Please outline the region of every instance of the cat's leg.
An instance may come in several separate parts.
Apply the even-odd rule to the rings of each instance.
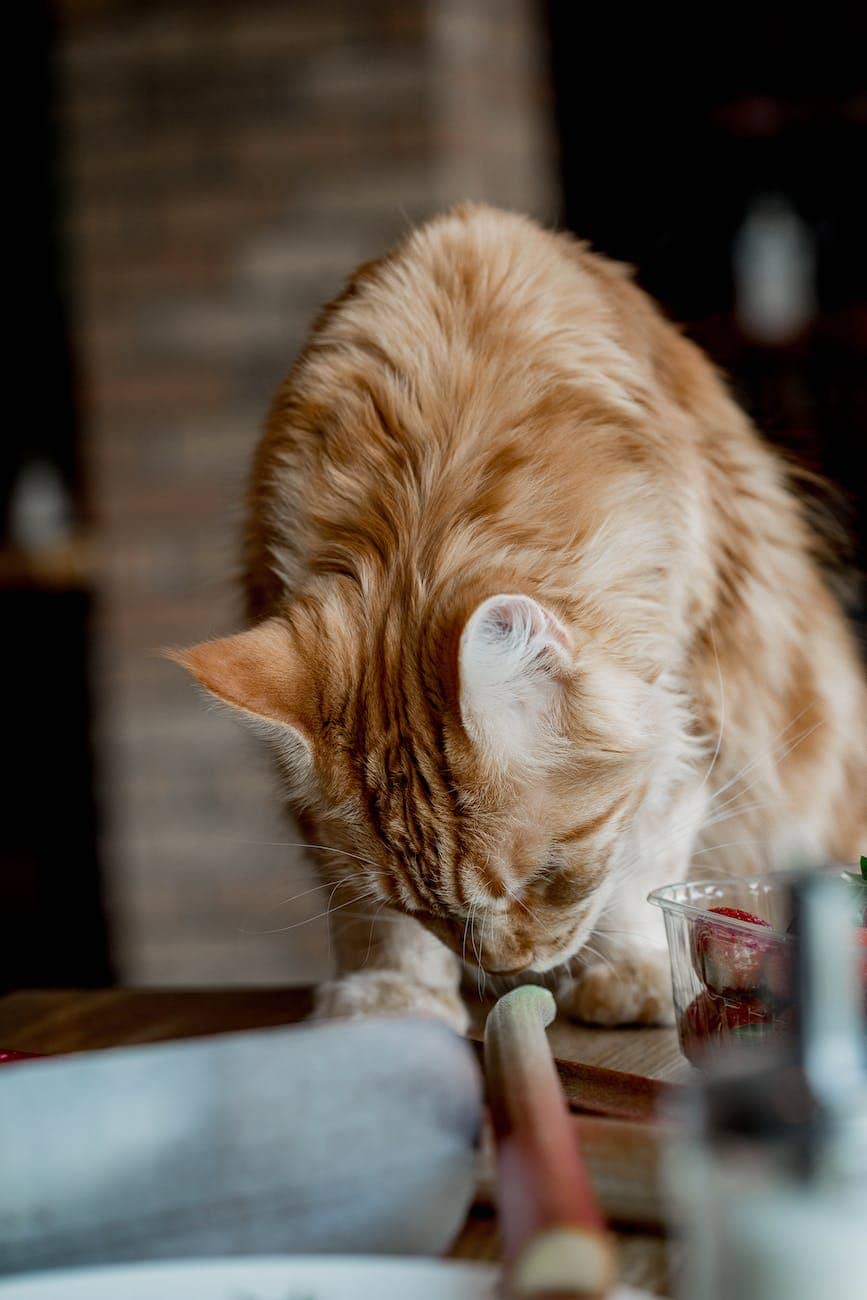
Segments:
[[[584,954],[577,957],[579,968],[561,981],[556,994],[561,1011],[575,1019],[596,1025],[671,1024],[674,1018],[670,965],[661,911],[647,902],[647,896],[654,888],[688,878],[691,854],[705,814],[708,799],[703,785],[682,790],[663,817],[644,820],[636,842],[637,861],[624,863]]]
[[[337,959],[337,975],[317,988],[314,1009],[316,1019],[354,1017],[396,1013],[430,1015],[445,1022],[458,1033],[465,1033],[469,1018],[459,991],[459,964],[457,958],[415,919],[387,909],[371,917],[370,910],[345,908],[333,918],[332,940]]]
[[[658,873],[637,875],[629,885],[641,898],[614,898],[592,936],[588,950],[577,958],[578,967],[557,986],[557,1000],[561,1010],[574,1019],[597,1025],[652,1024],[662,1025],[674,1022],[669,960],[661,915],[647,917],[645,913],[656,911],[645,900],[649,890],[674,878],[666,871],[664,881]]]

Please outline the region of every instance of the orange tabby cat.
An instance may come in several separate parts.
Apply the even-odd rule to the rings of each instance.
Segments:
[[[332,893],[340,973],[318,992],[322,1016],[417,1008],[465,1025],[459,990],[460,959],[494,973],[556,972],[560,1004],[570,1014],[600,1024],[665,1021],[672,1014],[667,959],[658,913],[644,901],[649,889],[707,868],[751,871],[804,859],[852,859],[867,843],[867,688],[845,623],[816,566],[814,540],[780,462],[759,437],[700,351],[665,320],[623,268],[518,216],[474,205],[429,223],[382,261],[363,266],[315,325],[308,346],[279,391],[254,463],[247,540],[247,584],[252,630],[177,654],[204,686],[259,725],[272,742],[307,840],[331,847],[316,863]]]

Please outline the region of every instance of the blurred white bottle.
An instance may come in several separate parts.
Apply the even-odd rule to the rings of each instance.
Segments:
[[[814,239],[810,229],[784,195],[764,194],[753,200],[735,237],[733,252],[736,316],[745,334],[761,344],[778,345],[788,342],[802,332],[816,312],[816,259]]]
[[[68,493],[57,467],[47,460],[35,460],[25,464],[21,469],[15,482],[9,506],[8,528],[10,539],[15,545],[25,550],[37,551],[62,544],[69,539],[72,527],[72,508]]]

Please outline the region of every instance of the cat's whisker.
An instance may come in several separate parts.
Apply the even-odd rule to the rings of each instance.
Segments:
[[[494,914],[493,907],[489,904],[487,909],[488,929],[488,939],[490,944],[493,935],[494,919]],[[484,995],[487,985],[488,974],[484,967],[482,967],[483,975],[483,981],[482,992]]]
[[[587,952],[599,962],[613,973],[616,974],[616,967],[612,960],[589,943],[586,943],[582,946],[581,953]]]
[[[326,933],[328,957],[330,963],[333,960],[332,933],[331,928],[331,915],[333,910],[332,906],[335,895],[340,888],[348,882],[344,879],[336,883],[330,894],[325,914],[326,918]],[[376,896],[375,886],[368,894],[362,894],[356,897],[352,902],[357,903],[362,901],[367,897]]]
[[[788,757],[817,730],[824,725],[824,720],[820,720],[801,734],[778,754],[775,749],[770,756],[778,766]],[[716,812],[729,806],[744,795],[762,778],[760,774],[745,785],[742,790],[724,802]]]
[[[512,888],[506,884],[506,890],[513,899],[550,937],[553,937],[552,931]]]
[[[776,751],[780,744],[784,743],[784,738],[787,734],[801,719],[811,706],[806,704],[778,733],[772,737],[767,746],[763,747],[753,758],[749,760],[721,786],[712,794],[710,802],[714,803],[731,788],[742,780],[756,765],[766,759],[773,759]]]
[[[778,806],[787,802],[782,795],[776,798],[760,800],[740,806],[733,807],[718,816],[710,818],[702,823],[700,830],[704,832],[714,826],[754,812]]]
[[[272,847],[287,847],[298,848],[334,854],[363,863],[378,874],[388,876],[388,872],[381,868],[374,860],[334,846],[297,841],[279,841],[239,840],[238,843]]]
[[[714,861],[710,862],[698,862],[694,864],[690,872],[690,880],[697,883],[714,880],[720,873],[720,867]],[[765,868],[764,859],[758,859],[755,864],[755,872],[759,875]],[[740,867],[735,874],[741,875]]]
[[[474,896],[470,906],[469,919],[470,936],[471,944],[476,961],[476,977],[478,997],[482,998],[482,976],[488,977],[482,962],[482,957],[476,942],[475,933],[475,920],[477,912],[482,900],[482,892],[481,888]],[[483,913],[482,922],[482,937],[484,934],[484,924],[485,918]]]
[[[651,837],[649,854],[646,841],[641,851],[620,868],[619,878],[622,885],[639,873],[659,842],[663,841],[667,848],[676,847],[686,837],[699,831],[703,832],[726,821],[782,803],[784,799],[782,795],[775,798],[756,801],[745,805],[739,802],[762,777],[757,776],[745,786],[716,807],[710,806],[711,815],[705,818],[697,828],[691,820],[673,829],[662,827]],[[771,750],[757,756],[726,784],[728,788],[752,766],[764,757],[772,758],[779,764],[809,738],[824,722],[817,722],[790,741],[784,742],[782,751],[778,752],[781,739],[807,710],[801,710],[779,734]]]
[[[378,925],[393,924],[398,924],[404,922],[406,918],[400,915],[389,916],[380,911],[373,913],[365,912],[361,912],[354,914],[354,918],[364,923],[368,923],[372,920],[376,920]],[[389,907],[388,900],[382,900],[379,906],[382,909]]]
[[[740,839],[707,846],[693,852],[690,856],[690,860],[708,853],[716,852],[733,847],[749,847],[766,846],[770,841],[766,839]]]
[[[776,749],[784,740],[786,735],[800,720],[808,710],[808,704],[792,717],[787,724],[771,737],[767,744],[760,749],[758,753],[748,760],[725,782],[711,795],[711,804],[719,799],[730,789],[740,781],[759,763],[764,759],[772,757]]]
[[[340,881],[335,884],[330,893],[325,912],[326,920],[326,931],[327,949],[329,962],[333,961],[331,926],[330,922],[331,916],[331,910],[335,894],[344,882]]]
[[[761,800],[743,805],[738,802],[761,778],[756,775],[746,786],[716,808],[701,824],[702,831],[727,820],[766,809],[785,802],[783,794],[769,800]],[[819,722],[806,729],[780,754],[775,756],[775,763],[781,763],[824,724]]]
[[[738,807],[737,803],[760,778],[756,778],[745,787],[714,808],[717,799],[745,776],[754,766],[765,758],[774,758],[780,743],[785,735],[806,711],[805,707],[774,738],[769,749],[764,750],[747,763],[717,791],[711,797],[709,804],[710,817],[704,819],[698,829],[702,830],[718,822],[738,815],[745,810]],[[651,847],[655,848],[661,839],[668,846],[679,843],[685,836],[695,832],[694,820],[690,819],[673,827],[660,826],[655,834],[651,834]],[[781,761],[803,742],[820,723],[816,723],[787,745],[782,754],[776,756],[776,761]],[[640,867],[647,858],[646,841],[641,851],[621,869],[627,879],[630,867],[636,864]],[[749,810],[754,811],[762,804],[749,805]],[[774,801],[764,801],[764,805],[769,806]]]
[[[716,744],[710,763],[698,788],[699,792],[705,787],[715,768],[721,752],[726,716],[725,693],[721,667],[717,650],[715,634],[711,626],[710,631],[711,641],[717,673],[719,687],[720,709],[720,722]]]
[[[475,915],[480,899],[480,894],[477,899],[473,904],[471,913],[470,932],[471,943],[476,960],[477,966],[477,989],[479,984],[479,972],[481,968],[481,955],[476,944],[475,935]]]
[[[326,886],[322,883],[318,883],[310,888],[287,898],[278,901],[266,909],[266,914],[275,911],[278,907],[287,906],[309,895],[323,890]]]
[[[757,776],[745,786],[718,806],[713,807],[714,800],[719,797],[719,792],[711,799],[710,806],[712,815],[704,819],[697,829],[691,820],[673,829],[661,827],[651,841],[651,848],[663,837],[667,846],[677,845],[685,836],[721,823],[732,818],[782,802],[782,798],[758,801],[748,805],[739,805],[738,801],[762,778]],[[781,739],[807,710],[803,708],[777,736],[770,750],[758,755],[741,769],[722,789],[728,789],[753,766],[764,758],[770,758],[779,764],[787,757],[816,730],[823,725],[821,721],[806,729],[793,740],[784,743],[783,752],[777,753]],[[646,842],[641,852],[620,868],[621,881],[628,881],[634,872],[641,869],[648,856]]]
[[[466,962],[466,946],[468,935],[468,930],[474,902],[478,895],[476,893],[471,900],[465,921],[463,932],[461,956],[461,960]]]
[[[597,926],[594,933],[601,937],[609,937],[625,938],[642,941],[644,940],[645,936],[639,932],[634,930],[603,926]]]
[[[314,916],[306,918],[286,926],[265,930],[253,931],[242,928],[240,932],[248,935],[261,936],[287,932],[328,916],[334,912],[341,910],[374,895],[372,890],[357,897],[334,907],[329,907]]]
[[[327,888],[327,882],[320,882],[310,888],[284,899],[278,901],[265,909],[265,915],[272,913],[281,907],[288,906],[311,894],[323,891]],[[334,889],[338,888],[344,884],[357,884],[360,882],[347,878],[338,882]],[[332,890],[329,900],[329,905],[333,894],[334,890]]]
[[[366,967],[371,955],[374,933],[377,920],[385,905],[385,900],[379,906],[370,920],[370,927],[367,947],[364,959],[362,963],[362,968]]]

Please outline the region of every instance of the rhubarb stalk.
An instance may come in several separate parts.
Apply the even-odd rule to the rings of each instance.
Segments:
[[[511,1297],[558,1296],[564,1300],[605,1296],[614,1283],[614,1253],[591,1189],[545,1032],[557,1012],[551,992],[538,986],[528,985],[517,988],[500,999],[489,1014],[485,1029],[485,1062],[490,1108],[497,1149],[497,1178],[500,1227],[506,1267],[506,1290]]]

